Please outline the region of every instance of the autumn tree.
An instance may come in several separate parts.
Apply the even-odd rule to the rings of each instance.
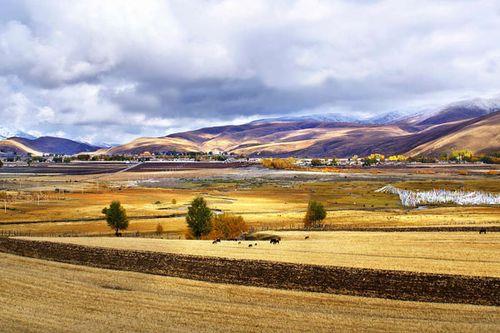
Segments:
[[[375,153],[373,153],[363,159],[363,165],[368,166],[372,165],[373,164],[378,164],[384,161],[385,160],[385,156],[381,154]]]
[[[290,157],[288,158],[273,158],[263,159],[261,162],[263,166],[267,168],[278,169],[292,169],[294,168],[296,163],[296,159]]]
[[[106,215],[106,220],[109,227],[116,231],[114,235],[119,236],[119,230],[127,230],[129,223],[125,209],[121,205],[120,201],[113,201],[110,206],[103,209],[102,213]]]
[[[242,234],[248,231],[248,227],[244,220],[242,216],[235,215],[224,213],[225,214],[215,215],[212,219],[212,229],[209,235],[211,239],[218,239],[216,238],[225,239],[233,239],[238,237]]]
[[[209,234],[211,230],[211,224],[212,212],[208,207],[205,199],[201,197],[198,197],[193,200],[188,208],[188,212],[186,218],[187,223],[191,233],[194,238],[198,239],[203,236]]]
[[[304,219],[304,225],[306,228],[315,227],[319,226],[322,221],[326,218],[326,211],[323,205],[316,201],[313,200],[309,201],[308,207],[305,218]]]
[[[311,166],[315,167],[322,166],[324,165],[324,161],[323,161],[320,159],[312,159],[311,162]]]
[[[407,157],[403,155],[392,155],[388,157],[387,160],[393,162],[403,162],[407,160]]]
[[[448,157],[448,159],[452,161],[463,162],[467,162],[471,161],[473,157],[473,153],[470,151],[466,149],[461,149],[463,150],[453,150]]]
[[[156,227],[156,234],[159,235],[163,234],[163,230],[164,231],[162,226],[159,222]]]

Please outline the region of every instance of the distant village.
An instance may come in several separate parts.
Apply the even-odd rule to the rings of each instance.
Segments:
[[[452,152],[438,156],[424,156],[408,157],[404,155],[396,155],[386,156],[376,153],[365,156],[354,155],[350,157],[338,158],[334,157],[328,158],[300,158],[288,157],[282,158],[253,156],[248,157],[220,151],[203,153],[199,152],[168,152],[152,153],[147,151],[139,154],[109,155],[96,154],[91,152],[71,155],[55,154],[44,154],[40,156],[34,156],[28,153],[21,154],[11,151],[0,151],[0,161],[4,167],[28,166],[42,164],[60,163],[61,164],[89,162],[120,162],[124,163],[157,162],[193,162],[238,163],[261,164],[267,167],[279,169],[286,169],[296,167],[339,167],[354,166],[367,167],[377,165],[398,165],[428,163],[453,164],[461,163],[500,164],[500,158],[497,154],[476,156],[466,149],[450,151]]]

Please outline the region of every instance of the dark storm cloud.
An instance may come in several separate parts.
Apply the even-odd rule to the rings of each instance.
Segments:
[[[202,126],[243,122],[261,117],[313,112],[340,112],[365,115],[498,93],[500,85],[500,4],[496,1],[323,1],[319,0],[237,1],[151,0],[135,2],[89,0],[80,2],[3,0],[0,15],[0,114],[2,125],[38,134],[62,135],[89,141],[124,141],[140,135],[159,136],[173,131],[190,129]]]

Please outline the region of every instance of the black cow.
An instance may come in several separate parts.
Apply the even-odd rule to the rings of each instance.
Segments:
[[[278,244],[280,243],[280,239],[276,238],[272,238],[271,240],[270,238],[270,243],[273,244]]]
[[[486,228],[482,228],[479,230],[479,234],[486,234]]]

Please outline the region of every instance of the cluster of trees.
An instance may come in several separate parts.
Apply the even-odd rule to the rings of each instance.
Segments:
[[[445,159],[449,161],[462,162],[482,162],[488,164],[500,164],[500,152],[495,152],[490,154],[486,154],[474,155],[471,151],[464,149],[460,150],[453,150],[448,154],[441,159]]]
[[[186,220],[189,229],[188,238],[200,239],[204,238],[215,239],[233,239],[248,231],[248,227],[244,221],[243,217],[226,213],[217,215],[214,215],[203,197],[197,197],[192,201],[187,213]]]
[[[261,163],[264,167],[268,168],[277,169],[292,169],[296,167],[296,159],[291,157],[287,158],[272,158],[262,159]]]
[[[461,149],[463,150],[453,150],[447,155],[445,157],[448,161],[465,162],[471,162],[473,158],[473,153],[470,151],[466,149]]]
[[[249,229],[242,216],[235,215],[226,213],[214,215],[203,197],[196,197],[190,204],[186,218],[189,231],[186,237],[192,239],[233,239],[238,237],[247,232]],[[129,225],[129,220],[127,216],[126,211],[119,201],[112,201],[109,207],[105,207],[101,212],[105,215],[108,226],[114,230],[116,236],[120,236],[122,230],[126,230]],[[320,202],[310,199],[304,221],[304,228],[314,228],[321,227],[322,222],[326,217],[326,210]],[[163,229],[162,224],[158,223],[156,229],[156,234],[163,234]]]
[[[438,161],[439,160],[435,157],[426,155],[415,155],[417,156],[412,156],[408,157],[407,161],[409,162],[428,163],[434,163]]]
[[[363,165],[365,166],[369,166],[371,165],[380,163],[384,161],[385,160],[385,156],[381,154],[375,153],[373,153],[363,159]]]
[[[388,157],[387,160],[393,162],[402,162],[407,161],[408,158],[404,155],[392,155]]]
[[[410,162],[431,163],[435,163],[439,161],[458,162],[482,162],[488,164],[500,164],[500,152],[496,152],[489,154],[482,154],[474,155],[470,150],[464,149],[458,150],[453,150],[447,153],[443,153],[439,156],[435,155],[421,155],[409,157],[408,160]]]
[[[329,160],[327,159],[312,159],[311,162],[311,166],[315,167],[324,166],[334,166],[338,165],[338,161],[334,156],[333,158]]]
[[[131,156],[119,155],[95,155],[91,157],[92,162],[93,161],[131,161],[135,159]]]

